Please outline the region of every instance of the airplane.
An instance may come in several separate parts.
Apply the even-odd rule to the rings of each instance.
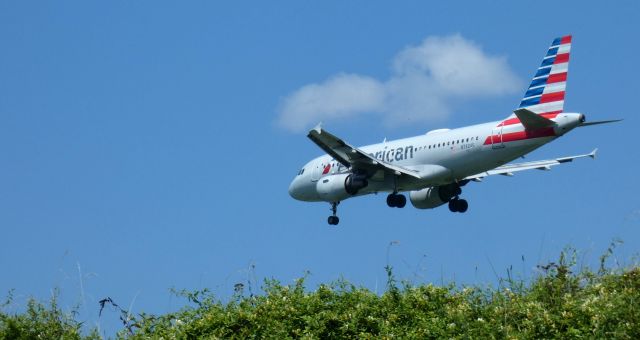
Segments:
[[[562,136],[575,128],[621,121],[615,120],[587,122],[584,113],[564,113],[564,102],[572,35],[567,35],[554,39],[516,110],[507,119],[453,129],[439,129],[430,131],[423,135],[359,147],[354,147],[322,128],[321,124],[310,130],[307,137],[324,151],[326,155],[313,159],[301,168],[289,186],[289,195],[297,200],[312,202],[324,201],[331,204],[332,215],[328,217],[328,225],[338,225],[337,207],[340,202],[353,197],[382,192],[389,193],[386,200],[388,207],[404,208],[407,198],[400,192],[408,192],[412,205],[419,209],[431,209],[447,204],[451,212],[465,213],[468,208],[468,202],[461,198],[462,187],[471,181],[481,182],[483,178],[492,175],[512,176],[515,172],[534,169],[549,170],[554,166],[585,157],[595,158],[597,149],[587,154],[520,163],[509,163]]]

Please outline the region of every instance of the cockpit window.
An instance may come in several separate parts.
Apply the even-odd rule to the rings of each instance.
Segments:
[[[303,174],[305,169],[303,167],[298,173],[298,175],[302,175]]]

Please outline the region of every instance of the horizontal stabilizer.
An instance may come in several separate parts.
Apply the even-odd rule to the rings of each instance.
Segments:
[[[624,119],[616,119],[614,120],[595,121],[593,122],[585,122],[578,126],[581,127],[595,125],[611,123],[622,121]]]
[[[514,113],[518,118],[524,127],[528,130],[536,130],[542,128],[551,127],[557,124],[553,121],[537,114],[525,108],[521,108],[514,111]]]

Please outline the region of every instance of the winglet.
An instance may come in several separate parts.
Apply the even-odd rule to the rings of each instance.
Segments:
[[[590,154],[587,155],[593,159],[597,158],[596,157],[596,154],[598,150],[596,147]]]
[[[315,130],[319,135],[321,133],[322,129],[322,122],[320,122],[311,130]]]

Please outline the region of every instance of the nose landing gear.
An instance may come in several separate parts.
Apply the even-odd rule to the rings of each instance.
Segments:
[[[337,207],[340,202],[331,202],[331,207],[332,215],[328,217],[328,224],[331,225],[336,225],[339,223],[339,219],[337,215],[336,217],[337,211]]]

